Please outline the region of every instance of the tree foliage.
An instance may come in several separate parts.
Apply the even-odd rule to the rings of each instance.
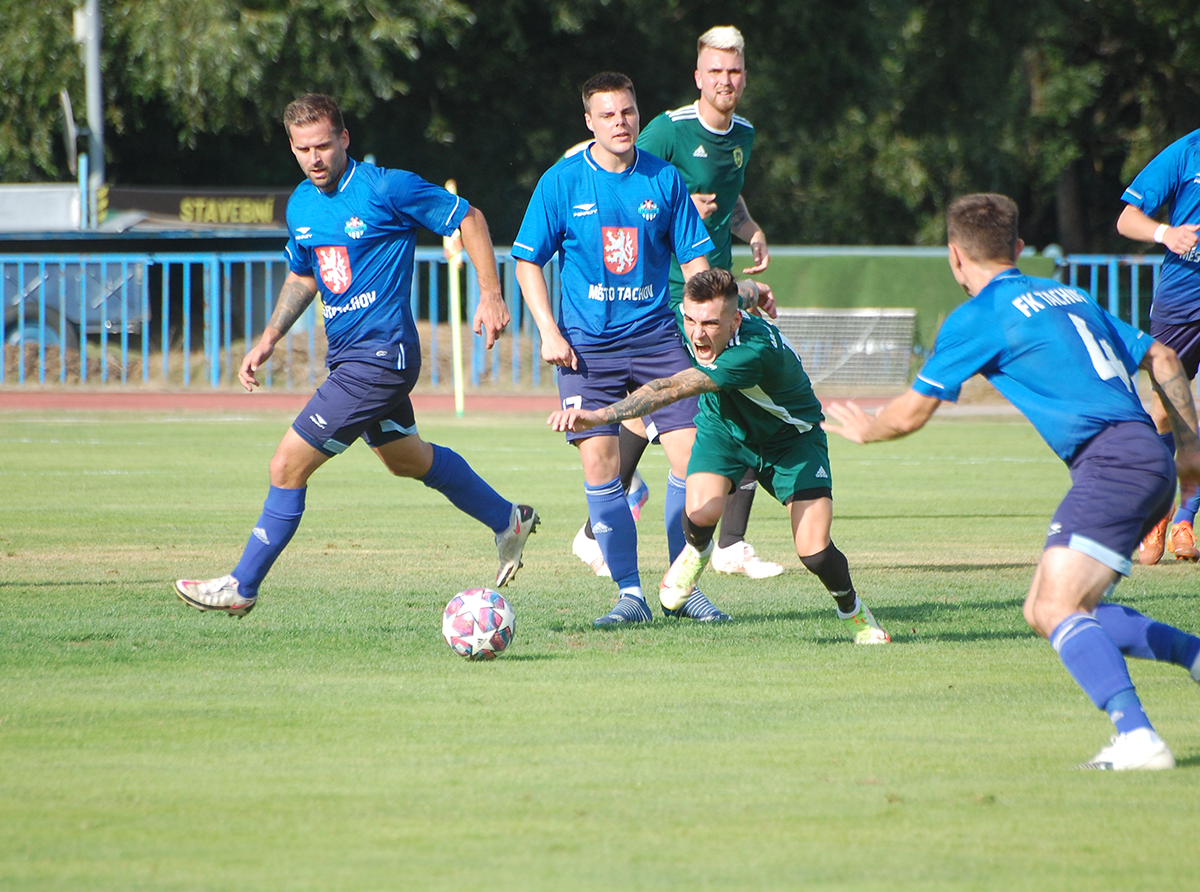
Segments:
[[[1158,150],[1200,124],[1200,12],[1169,0],[812,0],[746,0],[736,6],[702,0],[102,0],[110,178],[126,183],[285,184],[297,181],[278,120],[286,101],[311,88],[336,94],[347,108],[353,152],[439,180],[455,175],[464,194],[485,211],[500,242],[511,239],[536,180],[566,147],[586,137],[577,87],[596,70],[621,69],[634,78],[644,118],[691,101],[696,36],[714,23],[736,23],[747,37],[750,82],[741,111],[757,125],[758,137],[745,192],[751,208],[774,242],[938,244],[944,237],[943,210],[953,196],[971,190],[1003,190],[1021,202],[1025,240],[1041,245],[1057,240],[1070,249],[1129,248],[1112,231],[1123,186]],[[62,86],[82,97],[82,73],[70,31],[70,8],[60,0],[44,5],[0,0],[0,82],[4,115],[0,128],[0,176],[10,181],[63,176],[56,94]]]

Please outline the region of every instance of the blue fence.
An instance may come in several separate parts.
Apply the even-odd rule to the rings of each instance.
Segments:
[[[1059,274],[1064,282],[1082,288],[1111,313],[1143,330],[1148,329],[1150,307],[1159,279],[1164,256],[1158,255],[1068,255],[1057,262]]]
[[[0,255],[0,343],[3,347],[0,384],[111,383],[191,387],[198,380],[214,388],[233,383],[245,348],[261,334],[287,271],[278,252]],[[483,382],[541,385],[540,339],[531,315],[524,309],[515,277],[515,263],[498,249],[502,289],[512,318],[507,333],[491,351],[469,328],[479,301],[478,278],[469,261],[462,266],[460,284],[465,306],[466,373],[473,387]],[[435,386],[446,378],[451,350],[443,329],[448,320],[450,266],[439,248],[417,248],[411,302],[414,317],[422,322],[428,380]],[[324,333],[314,304],[293,327],[263,373],[264,385],[313,388],[323,376]],[[558,274],[554,263],[546,269],[555,311],[558,303]]]
[[[212,388],[233,385],[246,346],[261,334],[287,271],[277,251],[263,252],[0,255],[0,346],[0,385],[117,383],[189,388],[199,382]],[[531,315],[523,306],[512,260],[498,248],[502,289],[512,318],[507,333],[491,352],[469,329],[479,298],[478,280],[469,262],[463,267],[461,282],[465,305],[466,374],[472,387],[485,383],[538,387],[553,380],[540,358],[540,340]],[[1065,282],[1082,287],[1111,312],[1145,330],[1151,299],[1159,277],[1162,255],[1070,255],[1058,261],[1058,276]],[[449,382],[451,346],[446,336],[449,266],[440,248],[418,248],[411,298],[413,314],[422,328],[427,380],[434,386]],[[314,305],[293,328],[260,376],[267,387],[313,389],[323,377],[324,333]],[[559,273],[553,262],[546,270],[555,312],[559,298]]]

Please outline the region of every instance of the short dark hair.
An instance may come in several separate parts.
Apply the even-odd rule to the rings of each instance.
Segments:
[[[737,281],[731,271],[721,268],[711,268],[695,274],[684,283],[683,297],[698,303],[705,303],[715,300],[736,300],[738,293]]]
[[[590,98],[597,93],[612,93],[625,91],[629,93],[636,104],[636,94],[631,79],[623,73],[615,72],[602,72],[591,77],[582,86],[582,98],[585,112],[590,114]]]
[[[963,250],[970,259],[977,262],[1015,262],[1018,233],[1019,210],[1016,203],[1006,196],[993,193],[979,193],[960,197],[951,203],[947,212],[947,239]]]
[[[289,136],[293,126],[305,126],[327,120],[336,134],[342,133],[345,129],[342,111],[336,101],[328,95],[315,93],[308,93],[294,100],[286,108],[283,120]]]

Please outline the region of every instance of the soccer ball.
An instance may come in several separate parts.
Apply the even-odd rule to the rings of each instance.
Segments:
[[[442,628],[444,638],[456,653],[470,660],[492,660],[510,644],[515,632],[515,613],[506,600],[497,592],[484,588],[475,588],[460,592],[451,599],[444,610]]]

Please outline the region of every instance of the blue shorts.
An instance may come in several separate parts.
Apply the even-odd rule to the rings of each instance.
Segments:
[[[375,447],[416,433],[417,429],[409,395],[419,376],[420,367],[398,370],[347,360],[336,365],[293,423],[292,428],[310,445],[329,456],[340,454],[361,436],[369,446]]]
[[[614,351],[591,353],[577,351],[578,369],[559,368],[557,381],[563,408],[599,409],[615,403],[653,379],[668,377],[692,367],[692,361],[677,333],[673,332],[671,340],[665,342],[661,348],[633,355],[624,351]],[[697,397],[688,397],[646,416],[647,430],[653,440],[659,434],[681,429],[694,428],[698,405]],[[585,432],[566,434],[569,442],[596,436],[617,436],[620,424],[598,426]]]
[[[1176,324],[1159,323],[1151,318],[1149,334],[1158,342],[1169,347],[1176,352],[1189,380],[1194,380],[1200,367],[1200,320]]]
[[[1130,556],[1144,536],[1168,510],[1175,495],[1176,475],[1173,458],[1151,425],[1137,422],[1125,422],[1108,427],[1083,445],[1070,464],[1072,486],[1053,517],[1045,547],[1066,547],[1094,558],[1122,575],[1129,575],[1131,565]]]

